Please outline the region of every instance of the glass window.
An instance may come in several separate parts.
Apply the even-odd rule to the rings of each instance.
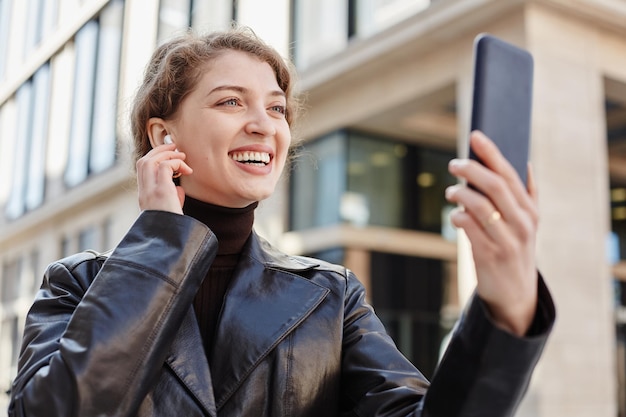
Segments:
[[[64,236],[61,238],[59,250],[60,248],[60,258],[64,258],[71,255],[71,254],[75,252],[72,243],[72,239],[68,236]]]
[[[26,192],[25,201],[26,209],[31,210],[40,206],[44,200],[46,147],[48,131],[50,93],[50,68],[47,63],[37,71],[33,78],[33,102],[32,127],[29,155],[29,160],[27,166]]]
[[[445,188],[457,182],[447,171],[448,161],[454,157],[455,153],[423,148],[402,142],[351,131],[334,134],[306,144],[291,176],[291,229],[300,229],[335,224],[341,221],[361,226],[370,225],[413,229],[443,234],[448,226],[443,220],[450,207],[444,197]]]
[[[0,299],[3,303],[7,303],[16,300],[18,297],[21,263],[22,265],[21,258],[9,260],[3,264],[2,271],[2,277]]]
[[[288,56],[289,52],[290,38],[290,0],[267,0],[263,1],[255,0],[237,0],[236,21],[241,24],[253,28],[255,33],[266,42],[274,47],[281,55]]]
[[[186,29],[191,26],[191,13],[193,0],[161,0],[159,10],[158,36],[157,36],[159,45],[165,40],[178,33],[182,33]]]
[[[86,179],[88,175],[89,145],[92,117],[93,89],[95,77],[98,28],[98,21],[91,20],[80,29],[75,36],[75,51],[76,61],[75,65],[74,88],[68,159],[68,164],[65,176],[66,183],[70,186],[77,185]]]
[[[291,183],[292,192],[291,217],[292,229],[302,229],[335,224],[340,221],[338,209],[341,197],[346,188],[346,136],[345,132],[338,132],[311,143],[308,143],[295,165]]]
[[[40,255],[38,250],[34,249],[30,254],[29,258],[28,267],[29,268],[28,273],[29,279],[23,287],[23,294],[29,295],[30,294],[35,294],[40,287],[42,282],[41,279],[41,273],[44,271],[40,271]],[[30,288],[27,286],[30,285]]]
[[[605,79],[605,91],[607,95],[605,99],[605,110],[608,152],[607,156],[610,185],[609,193],[610,197],[610,208],[611,232],[608,237],[607,256],[610,265],[626,264],[626,173],[623,168],[626,164],[626,97],[620,92],[624,91],[624,85],[614,80]],[[615,296],[616,344],[616,357],[618,404],[619,416],[626,416],[626,276],[616,276],[614,280]]]
[[[431,5],[432,0],[353,0],[356,4],[356,10],[354,35],[359,36],[368,36],[387,28],[398,22],[427,8]]]
[[[103,251],[110,249],[112,245],[113,239],[113,223],[112,218],[108,217],[102,222],[101,242],[101,246],[95,249]]]
[[[191,10],[191,20],[192,26],[202,29],[210,28],[215,30],[228,28],[232,20],[235,20],[234,11],[234,4],[237,0],[214,0],[212,1],[192,1]]]
[[[458,181],[448,172],[448,162],[456,156],[453,152],[423,148],[419,148],[415,157],[415,164],[408,161],[409,167],[413,167],[407,179],[415,191],[414,195],[416,199],[413,205],[414,209],[407,214],[414,216],[414,220],[409,220],[407,226],[411,228],[436,233],[443,233],[448,219],[448,214],[454,206],[449,204],[445,198],[445,189],[449,186],[454,184]]]
[[[11,17],[11,8],[12,0],[0,0],[0,80],[3,80],[6,69],[6,59],[8,51],[9,38]]]
[[[17,316],[10,315],[2,320],[0,328],[0,346],[2,346],[3,355],[2,356],[2,364],[10,364],[10,367],[13,368],[17,365],[17,361],[19,353],[20,341],[21,341],[19,328],[18,327],[18,320]],[[11,372],[13,372],[12,368]]]
[[[94,250],[98,249],[99,245],[98,238],[98,231],[95,226],[91,226],[83,229],[79,232],[78,239],[78,250],[81,251],[87,250],[89,249]]]
[[[401,227],[406,194],[403,186],[404,166],[404,161],[407,156],[407,146],[400,143],[372,138],[357,134],[352,134],[349,141],[348,162],[348,192],[344,196],[341,208],[344,220],[363,225],[368,224],[383,225],[391,227]],[[356,201],[357,196],[360,202]]]
[[[98,173],[112,166],[115,162],[116,148],[117,91],[120,61],[120,52],[122,31],[123,1],[112,1],[103,11],[100,16],[100,29],[98,42],[97,75],[95,82],[94,110],[93,117],[92,140],[90,151],[90,173]]]
[[[294,0],[294,8],[293,39],[295,47],[294,52],[294,60],[297,67],[302,69],[331,56],[345,48],[348,41],[348,0]]]
[[[42,27],[41,23],[43,6],[42,6],[43,0],[28,0],[28,10],[25,29],[26,33],[25,33],[23,53],[25,58],[31,54],[33,50],[40,42],[42,33],[41,32]]]
[[[103,171],[114,164],[116,153],[116,130],[117,96],[120,58],[123,11],[123,0],[114,0],[109,3],[98,18],[90,21],[79,30],[75,37],[75,75],[68,158],[68,163],[65,174],[65,181],[68,186],[74,186],[84,181],[89,175]]]
[[[110,249],[112,242],[112,229],[113,223],[111,217],[106,217],[103,221],[97,224],[88,225],[82,228],[76,233],[69,235],[62,235],[59,248],[60,252],[60,257],[66,257],[78,252],[88,250],[104,251]]]
[[[372,303],[378,315],[401,352],[423,372],[427,378],[431,378],[437,363],[443,338],[450,329],[442,325],[441,315],[444,293],[444,269],[442,261],[394,254],[371,252],[371,291]]]
[[[42,0],[42,16],[41,20],[42,30],[41,28],[42,37],[44,37],[52,32],[56,27],[58,16],[58,4],[59,0]]]
[[[6,214],[9,219],[14,219],[22,215],[25,211],[26,177],[26,171],[25,167],[28,167],[28,160],[29,144],[31,133],[31,114],[33,89],[31,81],[27,81],[16,91],[17,113],[17,134],[15,142],[15,151],[11,189],[8,202],[6,208]]]
[[[44,38],[54,27],[56,23],[57,13],[57,4],[58,0],[28,0],[28,11],[26,25],[26,29],[24,51],[24,56],[27,57],[41,42]]]
[[[17,109],[17,135],[15,143],[14,166],[13,164],[11,191],[6,209],[6,214],[9,219],[17,218],[27,211],[38,207],[43,203],[45,183],[45,157],[48,121],[49,117],[50,83],[50,73],[49,64],[45,64],[35,74],[32,79],[23,84],[16,93]]]
[[[623,186],[615,185],[610,189],[611,201],[611,211],[612,231],[614,235],[615,257],[613,261],[626,260],[626,184],[622,185]]]

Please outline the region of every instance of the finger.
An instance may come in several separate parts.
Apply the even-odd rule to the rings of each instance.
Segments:
[[[508,183],[498,174],[476,161],[470,160],[457,160],[450,161],[450,172],[454,175],[462,177],[481,191],[480,193],[468,187],[466,191],[456,196],[455,202],[464,206],[475,216],[479,222],[488,217],[496,210],[501,213],[501,216],[516,227],[523,227],[525,222],[520,216],[520,212],[519,203],[516,199],[511,191]]]
[[[528,205],[528,194],[516,170],[502,154],[494,142],[480,131],[475,131],[471,133],[470,144],[474,152],[489,169],[503,177],[511,189],[513,194],[520,204]]]
[[[177,212],[181,212],[181,193],[182,189],[179,191],[172,180],[173,173],[177,171],[185,175],[191,174],[194,171],[184,162],[185,154],[165,147],[154,148],[137,162],[137,170],[138,186],[140,207],[143,209],[156,209]]]
[[[530,223],[536,221],[536,203],[525,189],[519,177],[514,169],[502,155],[492,141],[479,132],[473,132],[472,139],[475,153],[491,163],[491,167],[472,160],[452,160],[450,166],[450,172],[454,175],[461,176],[481,191],[491,200],[495,207],[510,224],[520,233],[527,233]],[[500,166],[499,172],[491,168]]]
[[[456,227],[463,229],[471,243],[473,251],[475,257],[486,256],[487,252],[493,252],[497,247],[497,243],[487,234],[485,230],[479,222],[463,208],[457,207],[451,211],[450,216],[451,223]]]
[[[188,175],[193,172],[192,168],[187,165],[183,160],[179,159],[173,159],[169,160],[165,160],[158,163],[157,178],[157,182],[164,181],[171,181],[177,172],[182,175]]]
[[[481,229],[476,231],[484,234],[484,238],[492,241],[496,243],[501,242],[511,237],[511,233],[500,212],[492,203],[489,199],[474,190],[462,185],[454,185],[447,188],[445,194],[448,201],[463,205],[464,213],[472,217],[473,223],[479,226]]]
[[[156,174],[156,170],[159,165],[171,160],[175,163],[170,165],[175,169],[171,173],[177,171],[185,175],[191,174],[192,170],[186,163],[182,162],[187,158],[185,153],[172,150],[159,149],[155,148],[148,153],[138,161],[137,166],[138,175],[142,171],[146,171],[150,177]],[[163,148],[162,146],[157,148]]]

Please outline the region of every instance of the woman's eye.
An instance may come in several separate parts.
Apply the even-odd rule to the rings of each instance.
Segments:
[[[220,103],[221,105],[228,106],[237,106],[238,104],[238,103],[237,99],[233,98],[226,100]]]
[[[286,114],[286,107],[281,105],[276,105],[271,107],[271,110],[282,114]]]

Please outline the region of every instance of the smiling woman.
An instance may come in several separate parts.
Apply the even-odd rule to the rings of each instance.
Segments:
[[[269,64],[250,54],[229,49],[216,55],[192,91],[187,94],[171,117],[150,117],[147,131],[152,148],[163,144],[163,137],[169,133],[180,153],[173,156],[180,158],[180,162],[194,168],[193,174],[183,175],[180,182],[187,196],[225,207],[243,207],[266,198],[272,194],[284,167],[291,139],[289,125],[286,119],[286,96],[279,86],[274,72]]]
[[[454,224],[465,229],[473,245],[478,281],[477,291],[453,335],[446,354],[430,383],[397,349],[365,297],[365,290],[353,273],[340,265],[281,253],[253,231],[254,211],[259,201],[271,196],[287,161],[298,103],[293,94],[292,66],[247,29],[234,29],[204,36],[189,34],[166,42],[153,53],[130,115],[137,156],[138,198],[142,213],[112,253],[81,252],[51,264],[27,319],[18,373],[12,388],[9,416],[284,416],[509,416],[514,413],[545,343],[555,316],[551,297],[535,267],[533,258],[536,229],[536,194],[530,174],[528,191],[490,140],[475,132],[471,145],[487,166],[464,160],[452,161],[449,172],[474,183],[483,193],[455,185],[446,191],[446,198],[467,208],[451,215]]]

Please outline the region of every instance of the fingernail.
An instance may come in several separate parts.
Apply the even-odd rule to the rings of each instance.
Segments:
[[[459,167],[463,166],[467,164],[467,161],[468,160],[455,158],[450,161],[449,164],[450,167]]]
[[[445,195],[446,199],[450,199],[457,191],[459,188],[459,186],[457,185],[453,185],[448,187],[445,189]]]
[[[487,137],[482,131],[476,130],[472,132],[475,139],[475,140],[482,141],[486,140]]]

